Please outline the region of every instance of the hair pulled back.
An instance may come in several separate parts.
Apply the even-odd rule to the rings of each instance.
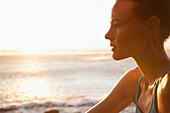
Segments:
[[[153,16],[155,16],[159,18],[160,24],[161,40],[163,42],[169,37],[170,33],[170,0],[131,0],[134,1],[136,3],[135,6],[134,10],[137,15],[142,19],[147,19]]]

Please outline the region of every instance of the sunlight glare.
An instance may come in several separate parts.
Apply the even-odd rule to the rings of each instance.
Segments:
[[[1,39],[0,44],[0,49],[11,50],[20,50],[29,51],[28,54],[41,54],[45,51],[51,49],[70,49],[79,48],[77,49],[86,48],[104,48],[108,47],[107,41],[103,38],[109,28],[110,14],[111,8],[115,0],[99,1],[101,0],[71,0],[73,1],[67,0],[63,1],[51,0],[50,1],[44,0],[31,0],[27,1],[19,0],[11,1],[13,0],[2,0],[0,3],[0,13],[1,17],[0,20],[0,31],[1,31],[0,35]]]
[[[40,65],[36,59],[31,59],[33,60],[27,61],[24,62],[22,67],[21,68],[24,73],[36,73],[41,70],[42,67]]]
[[[46,98],[50,96],[50,93],[47,91],[50,90],[45,88],[47,87],[44,87],[45,85],[44,86],[45,80],[40,78],[35,79],[36,78],[32,79],[25,80],[21,83],[20,83],[18,88],[17,91],[23,93],[25,98],[26,97],[33,99],[36,98],[34,99],[39,98]]]

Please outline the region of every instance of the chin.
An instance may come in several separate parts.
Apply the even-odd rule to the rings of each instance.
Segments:
[[[113,59],[119,61],[117,60],[122,60],[128,58],[129,56],[122,55],[114,53],[113,53],[112,57]]]

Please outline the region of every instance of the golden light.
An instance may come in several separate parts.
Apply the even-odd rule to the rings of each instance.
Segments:
[[[49,53],[48,52],[48,50],[44,49],[40,50],[36,50],[32,49],[33,50],[29,49],[31,50],[26,49],[25,50],[21,50],[23,51],[19,54],[32,55],[41,55]]]
[[[45,98],[50,97],[50,92],[47,91],[50,89],[46,89],[49,87],[46,88],[44,83],[46,82],[45,79],[37,78],[32,78],[34,79],[29,79],[21,81],[21,83],[19,83],[19,88],[18,86],[17,92],[19,92],[29,99]]]
[[[111,8],[115,0],[100,1],[96,0],[77,0],[69,1],[71,0],[61,1],[53,0],[49,1],[43,0],[34,0],[24,1],[20,0],[12,1],[13,0],[6,1],[2,0],[0,3],[0,16],[1,14],[0,23],[0,31],[1,31],[0,35],[1,39],[0,44],[0,50],[21,50],[26,51],[25,54],[44,54],[47,50],[52,49],[70,49],[78,48],[76,49],[85,48],[103,48],[108,47],[108,41],[105,41],[104,36],[109,28],[110,14]]]
[[[40,65],[37,60],[38,59],[30,59],[32,60],[28,59],[30,61],[27,61],[23,62],[23,64],[21,68],[22,72],[27,73],[36,73],[41,70],[42,67]]]
[[[39,76],[36,76],[37,72],[38,74],[40,70],[41,71],[43,67],[40,64],[37,58],[34,58],[34,56],[30,56],[32,57],[30,58],[31,57],[27,58],[24,59],[22,64],[18,70],[22,70],[22,71],[24,75],[24,76],[28,76],[23,78],[25,79],[21,79],[17,84],[18,84],[17,90],[16,88],[17,92],[20,92],[20,94],[23,94],[23,97],[27,97],[29,99],[41,98],[49,97],[50,95],[51,94],[47,91],[50,90],[46,88],[48,88],[48,84],[44,84],[47,82],[46,79],[38,75]],[[29,74],[34,74],[32,75]]]

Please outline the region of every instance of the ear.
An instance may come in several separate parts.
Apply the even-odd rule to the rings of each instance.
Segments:
[[[151,37],[155,37],[155,34],[156,36],[159,32],[159,28],[160,24],[159,18],[155,16],[153,16],[149,18],[147,22],[147,33],[151,39]]]

